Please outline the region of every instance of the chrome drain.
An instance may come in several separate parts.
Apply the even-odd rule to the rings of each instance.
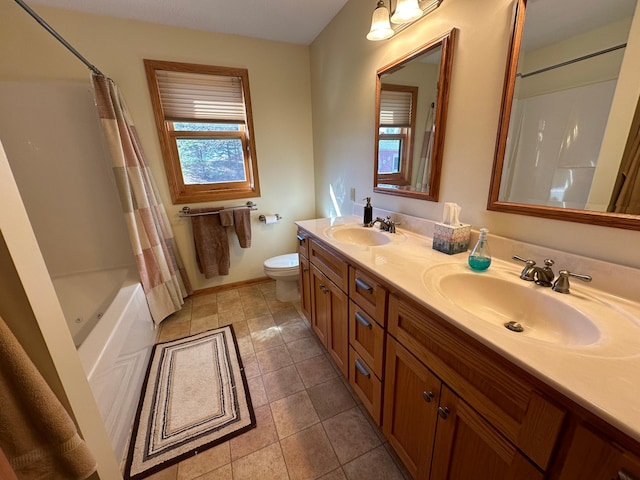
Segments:
[[[509,330],[516,332],[523,332],[524,328],[521,324],[514,321],[511,321],[504,324],[504,326]]]

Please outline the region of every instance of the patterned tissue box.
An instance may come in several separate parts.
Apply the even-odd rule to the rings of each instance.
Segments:
[[[452,225],[448,225],[441,223],[435,223],[433,242],[432,248],[450,255],[464,252],[468,249],[471,229],[471,224],[461,224],[456,226]]]

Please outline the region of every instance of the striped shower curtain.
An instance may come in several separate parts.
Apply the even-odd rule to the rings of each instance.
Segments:
[[[117,185],[139,273],[153,320],[157,324],[172,313],[179,310],[184,302],[183,298],[193,292],[174,239],[174,235],[143,152],[134,126],[120,91],[113,81],[101,75],[93,74],[92,79],[101,123],[107,139]]]

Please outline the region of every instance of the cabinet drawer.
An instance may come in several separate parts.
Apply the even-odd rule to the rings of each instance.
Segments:
[[[386,323],[387,297],[387,290],[372,277],[361,270],[354,267],[349,267],[349,294],[352,299],[377,322],[384,327]]]
[[[343,257],[320,244],[313,239],[308,239],[309,245],[309,260],[324,274],[340,288],[343,292],[348,292],[348,265]]]
[[[428,310],[407,300],[391,294],[389,302],[388,333],[392,335],[440,378],[463,398],[501,433],[544,470],[548,465],[562,426],[566,412],[546,399],[514,368],[510,368],[499,355],[469,338]]]
[[[309,258],[309,240],[308,233],[302,229],[298,229],[297,235],[298,245],[298,253],[304,257]]]
[[[377,425],[381,426],[382,381],[373,373],[373,371],[351,346],[349,349],[349,381],[352,387]]]
[[[373,372],[380,378],[382,378],[384,359],[384,348],[385,332],[383,328],[377,323],[355,303],[351,299],[349,309],[349,336],[350,344],[367,364],[372,367]]]

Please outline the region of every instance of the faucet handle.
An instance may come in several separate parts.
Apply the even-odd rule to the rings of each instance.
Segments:
[[[570,272],[567,270],[560,270],[557,280],[554,283],[552,287],[553,290],[560,293],[570,293],[569,286],[570,288],[569,277],[574,277],[586,282],[590,282],[593,278],[589,275],[577,274]]]
[[[533,266],[537,264],[534,260],[530,259],[526,259],[521,257],[517,255],[513,255],[512,258],[525,263],[525,266],[520,274],[520,278],[524,280],[530,281],[534,281],[534,275]]]

